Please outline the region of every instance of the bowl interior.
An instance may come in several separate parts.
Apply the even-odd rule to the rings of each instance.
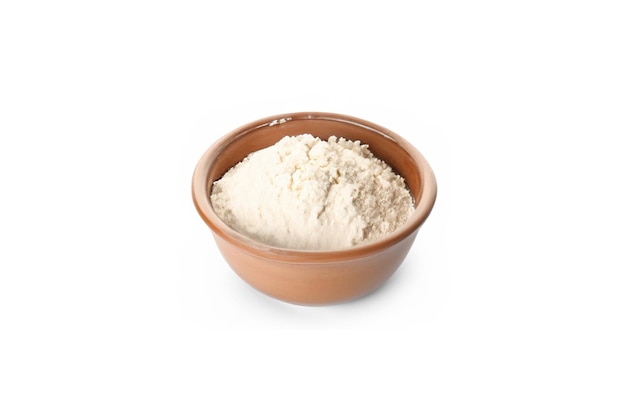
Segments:
[[[194,172],[192,184],[192,193],[195,205],[200,215],[216,235],[243,250],[264,258],[270,258],[286,262],[333,262],[337,260],[362,257],[385,249],[396,244],[416,232],[428,216],[434,204],[436,193],[436,182],[430,166],[420,153],[407,141],[390,130],[364,120],[339,114],[310,112],[312,113],[294,113],[270,117],[252,122],[225,135],[206,151],[199,161]],[[252,152],[271,146],[287,135],[291,136],[308,133],[325,140],[332,135],[352,140],[358,140],[367,145],[374,155],[389,164],[393,170],[404,178],[414,198],[415,210],[406,223],[384,238],[351,248],[338,251],[311,251],[293,250],[275,247],[250,239],[228,227],[214,212],[210,202],[210,195],[213,182],[217,180],[228,170]]]

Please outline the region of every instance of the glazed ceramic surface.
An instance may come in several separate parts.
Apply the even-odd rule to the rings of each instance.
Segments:
[[[432,210],[436,195],[436,181],[431,168],[422,155],[408,142],[390,130],[358,118],[333,113],[303,112],[269,117],[245,125],[222,137],[209,148],[200,159],[193,174],[192,187],[193,201],[200,215],[212,231],[219,249],[231,268],[243,279],[259,291],[278,299],[297,304],[318,305],[344,302],[370,293],[391,277],[406,257],[419,229]],[[333,251],[307,251],[276,248],[251,239],[231,229],[213,211],[210,201],[212,183],[250,153],[272,145],[287,135],[297,135],[307,133],[325,139],[332,135],[360,141],[368,146],[375,156],[383,160],[404,178],[414,197],[415,210],[405,224],[383,239],[348,249]]]

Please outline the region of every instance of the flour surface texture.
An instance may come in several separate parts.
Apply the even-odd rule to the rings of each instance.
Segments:
[[[413,199],[402,178],[385,163],[377,158],[360,142],[332,136],[326,142],[309,134],[286,136],[274,145],[252,153],[214,182],[211,192],[211,202],[218,216],[233,229],[251,238],[277,247],[305,250],[327,250],[344,249],[384,237],[404,223],[413,211]]]

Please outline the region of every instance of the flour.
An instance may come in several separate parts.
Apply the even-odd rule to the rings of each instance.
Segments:
[[[375,157],[361,142],[332,137],[325,141],[308,134],[287,136],[274,145],[250,154],[213,184],[211,202],[218,216],[233,229],[253,239],[282,248],[310,250],[331,250],[347,248],[384,237],[404,223],[413,211],[413,199],[402,177],[394,173],[388,165]]]

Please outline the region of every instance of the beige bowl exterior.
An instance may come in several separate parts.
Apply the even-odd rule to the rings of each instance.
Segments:
[[[224,136],[212,145],[199,160],[192,178],[192,195],[197,211],[213,232],[218,247],[226,261],[238,275],[256,289],[272,297],[295,304],[320,305],[344,302],[370,293],[391,277],[404,260],[414,241],[418,231],[432,210],[436,196],[436,181],[431,168],[422,155],[409,143],[398,135],[380,126],[358,118],[334,113],[304,112],[272,116],[245,125]],[[403,226],[383,239],[349,249],[334,251],[307,251],[278,248],[255,241],[231,229],[214,212],[210,202],[211,187],[226,171],[252,152],[272,145],[287,135],[297,135],[307,133],[325,139],[332,135],[362,142],[379,158],[385,161],[406,180],[415,200],[415,211]]]

